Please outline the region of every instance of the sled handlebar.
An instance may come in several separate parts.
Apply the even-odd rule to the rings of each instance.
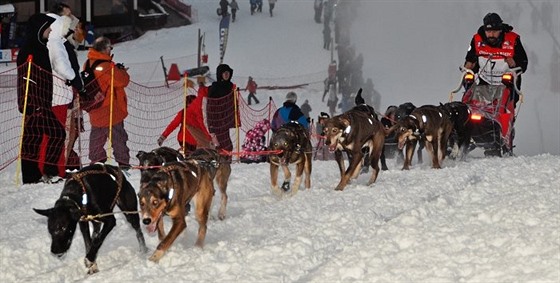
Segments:
[[[474,72],[470,69],[463,67],[465,66],[460,66],[459,69],[461,72],[461,78],[458,85],[455,89],[451,91],[449,101],[451,102],[453,99],[453,95],[458,92],[459,92],[463,85],[463,82],[464,76],[466,73],[470,73],[474,75]]]
[[[522,92],[518,89],[517,82],[518,76],[520,76],[523,72],[521,67],[516,67],[508,69],[508,72],[511,72],[513,75],[513,87],[515,91],[521,95],[522,95]]]

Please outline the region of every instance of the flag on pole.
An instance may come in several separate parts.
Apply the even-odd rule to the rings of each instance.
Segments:
[[[226,49],[227,45],[228,32],[229,28],[230,16],[229,14],[227,15],[221,19],[219,28],[220,44],[220,64],[222,64]]]

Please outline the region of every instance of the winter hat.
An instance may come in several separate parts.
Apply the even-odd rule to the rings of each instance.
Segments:
[[[289,101],[295,103],[297,102],[297,94],[294,92],[288,92],[286,96],[286,101]]]
[[[483,26],[485,30],[502,30],[503,28],[503,22],[501,18],[498,14],[494,13],[488,13],[483,19]]]
[[[222,74],[227,71],[229,71],[230,75],[230,81],[232,76],[233,78],[233,70],[229,65],[225,64],[221,64],[217,66],[216,73],[216,77],[217,81],[222,81]]]

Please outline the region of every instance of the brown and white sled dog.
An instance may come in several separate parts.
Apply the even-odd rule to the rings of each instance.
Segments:
[[[226,217],[226,210],[228,198],[227,191],[228,181],[231,174],[231,165],[228,156],[220,155],[217,150],[213,149],[200,148],[190,153],[186,158],[186,162],[192,163],[196,166],[205,168],[210,174],[211,179],[216,183],[221,193],[220,206],[218,214],[218,218],[223,221]]]
[[[271,180],[271,189],[274,195],[280,196],[284,193],[296,194],[300,186],[303,173],[305,173],[305,188],[310,190],[311,182],[311,177],[312,165],[311,161],[312,157],[312,147],[307,130],[301,125],[297,123],[287,123],[274,132],[270,141],[269,150],[274,151],[280,151],[276,154],[270,154],[269,157]],[[296,168],[294,184],[290,187],[291,173],[289,169],[289,164],[295,164]],[[281,189],[278,185],[278,175],[279,167],[283,167],[284,179]]]
[[[138,194],[140,205],[140,216],[148,231],[152,234],[157,229],[160,242],[150,258],[151,261],[158,262],[179,235],[186,227],[186,212],[185,205],[193,198],[196,205],[196,216],[199,226],[196,246],[203,247],[206,234],[208,217],[214,193],[213,183],[210,171],[201,166],[188,162],[170,162],[163,165],[147,182],[143,182]],[[165,234],[163,216],[168,215],[172,221],[172,225],[169,234]]]
[[[436,106],[426,105],[413,110],[411,114],[398,121],[392,129],[396,129],[396,134],[398,142],[398,147],[402,150],[406,144],[405,161],[402,169],[407,170],[410,168],[412,159],[417,142],[421,140],[425,142],[426,149],[432,158],[432,168],[440,168],[443,160],[446,154],[446,149],[449,136],[453,130],[453,125],[447,114]]]
[[[362,111],[355,110],[351,110],[329,119],[325,121],[324,132],[326,136],[325,144],[328,146],[330,150],[335,152],[335,158],[338,164],[341,176],[341,179],[335,190],[343,190],[349,182],[351,178],[356,178],[359,174],[364,153],[362,151],[362,147],[369,147],[370,166],[374,169],[368,182],[368,186],[376,181],[379,171],[379,161],[383,150],[386,133],[381,122],[373,118],[368,114]],[[347,153],[350,164],[346,169],[342,155],[343,151]]]

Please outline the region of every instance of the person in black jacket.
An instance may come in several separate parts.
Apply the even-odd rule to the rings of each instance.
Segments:
[[[234,106],[237,102],[235,96],[236,85],[231,82],[231,78],[233,74],[233,69],[226,64],[220,64],[216,70],[216,77],[217,81],[212,83],[208,90],[208,97],[206,105],[206,121],[208,130],[211,135],[216,137],[217,141],[217,148],[231,151],[233,148],[232,142],[230,136],[229,129],[239,126],[239,115],[235,115],[235,109],[239,108]]]
[[[227,0],[220,0],[219,4],[220,6],[221,16],[224,17],[228,15],[228,8],[229,4]]]
[[[51,182],[61,180],[54,177],[58,175],[57,163],[63,147],[66,135],[63,127],[52,111],[53,89],[53,79],[49,53],[46,44],[50,31],[50,25],[56,20],[52,17],[42,13],[31,16],[27,24],[28,28],[25,42],[19,52],[17,57],[18,73],[17,78],[18,108],[21,114],[25,113],[25,122],[23,132],[21,154],[22,183]],[[48,137],[43,173],[39,167],[39,158],[40,146],[44,134]],[[29,55],[32,56],[30,77],[27,77]]]

